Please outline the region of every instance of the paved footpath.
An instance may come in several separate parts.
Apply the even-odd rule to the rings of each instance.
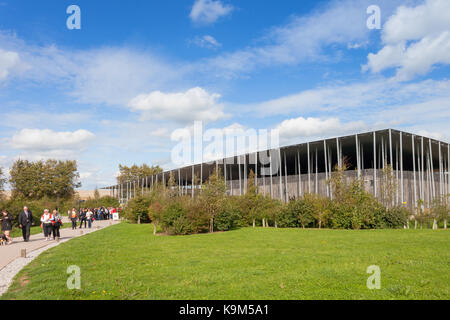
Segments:
[[[73,230],[70,228],[60,229],[61,238],[59,242],[53,241],[46,241],[43,233],[32,235],[29,242],[24,242],[22,237],[18,238],[14,238],[11,244],[4,246],[0,246],[0,296],[7,290],[12,279],[23,267],[34,259],[38,255],[42,252],[50,248],[74,238],[90,233],[111,225],[119,223],[119,221],[106,220],[94,221],[91,229],[87,228]],[[21,257],[22,249],[26,249],[26,258]],[[64,225],[71,223],[64,219]],[[79,226],[79,221],[77,226]]]

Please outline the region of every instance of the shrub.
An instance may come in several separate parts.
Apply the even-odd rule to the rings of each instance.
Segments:
[[[403,207],[394,207],[383,211],[378,217],[379,220],[376,227],[379,228],[403,228],[410,214],[410,212],[407,208]]]
[[[175,200],[170,204],[168,205],[164,212],[162,220],[162,226],[165,231],[169,234],[174,235],[186,235],[192,233],[192,225],[187,216],[187,211],[180,201]]]
[[[239,200],[231,199],[232,198],[222,201],[220,209],[214,221],[215,225],[215,229],[219,231],[228,231],[236,228],[240,226],[241,218],[241,212],[239,206]]]
[[[149,210],[150,206],[152,202],[152,198],[147,196],[138,196],[128,202],[124,210],[124,217],[131,222],[134,223],[138,222],[139,218],[141,223],[150,223]]]

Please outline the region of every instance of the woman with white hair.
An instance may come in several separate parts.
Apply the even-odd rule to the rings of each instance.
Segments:
[[[50,239],[51,233],[52,235],[54,217],[53,216],[49,211],[50,210],[46,209],[45,208],[44,213],[41,217],[41,226],[43,230],[45,238],[46,238],[45,241],[49,241]]]

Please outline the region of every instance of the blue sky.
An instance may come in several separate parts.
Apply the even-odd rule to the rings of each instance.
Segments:
[[[112,184],[119,164],[147,163],[172,168],[171,151],[176,142],[171,139],[171,133],[178,129],[191,128],[195,120],[203,121],[205,128],[279,129],[282,145],[374,129],[392,127],[449,141],[450,99],[450,17],[450,4],[448,0],[320,1],[242,1],[210,0],[158,1],[62,1],[0,0],[0,166],[7,169],[16,158],[38,159],[53,158],[78,160],[84,190]],[[81,10],[81,30],[69,30],[66,25],[68,5],[77,4]],[[381,30],[367,28],[367,8],[375,3],[381,10]]]

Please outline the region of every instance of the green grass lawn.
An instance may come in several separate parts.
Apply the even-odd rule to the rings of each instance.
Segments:
[[[442,230],[371,230],[367,231],[279,229],[246,228],[230,232],[177,237],[152,236],[152,225],[134,225],[122,223],[62,244],[43,253],[16,276],[12,287],[1,299],[296,299],[449,299],[450,273],[450,232]],[[68,290],[66,268],[71,265],[78,265],[81,269],[81,290]],[[366,286],[368,275],[365,270],[371,265],[378,265],[381,269],[381,290],[369,290]]]

